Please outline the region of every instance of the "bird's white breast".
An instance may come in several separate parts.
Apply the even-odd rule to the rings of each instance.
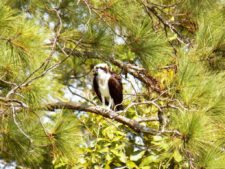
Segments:
[[[98,74],[97,81],[98,79],[99,90],[102,96],[106,97],[110,97],[109,89],[108,84],[109,78],[110,80],[111,75],[110,73],[106,73],[106,72],[100,70],[100,72]]]

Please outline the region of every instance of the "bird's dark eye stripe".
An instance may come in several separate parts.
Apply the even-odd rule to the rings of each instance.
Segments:
[[[101,69],[105,71],[106,73],[107,71],[107,69],[103,67],[99,67],[99,69]]]

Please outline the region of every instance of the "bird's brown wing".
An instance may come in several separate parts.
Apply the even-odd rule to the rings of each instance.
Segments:
[[[116,110],[120,110],[123,109],[122,105],[119,105],[122,103],[123,99],[123,88],[121,78],[119,75],[113,74],[112,75],[110,78],[108,83],[109,89],[110,94],[114,101],[115,107],[116,105]]]
[[[97,76],[94,76],[93,83],[93,88],[100,101],[103,101],[101,99],[101,95],[99,89],[98,83],[97,80]]]

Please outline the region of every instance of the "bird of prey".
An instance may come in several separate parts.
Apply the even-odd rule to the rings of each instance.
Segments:
[[[123,109],[122,103],[123,99],[123,88],[120,75],[118,75],[110,70],[109,66],[108,65],[104,63],[99,63],[101,64],[97,64],[93,69],[94,76],[93,81],[93,87],[96,94],[104,106],[109,106],[106,108],[118,111]]]

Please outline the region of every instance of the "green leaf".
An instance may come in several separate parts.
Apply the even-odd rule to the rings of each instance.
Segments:
[[[127,164],[128,169],[138,169],[139,167],[132,161],[127,161],[126,166]]]
[[[160,136],[153,136],[153,140],[156,141],[162,141],[164,139]]]
[[[131,155],[130,158],[131,161],[137,161],[141,159],[144,155],[146,151],[145,150],[143,151],[139,151],[133,152],[135,153]]]
[[[112,149],[111,152],[118,157],[121,162],[126,163],[127,159],[127,157],[124,153],[124,152],[116,149]]]
[[[105,128],[102,133],[105,137],[106,135],[111,141],[114,137],[114,131],[112,127],[113,126],[108,126],[110,127]]]
[[[140,167],[147,166],[150,164],[158,161],[158,156],[156,155],[151,155],[143,159],[140,165]]]
[[[183,158],[182,157],[178,150],[176,150],[173,155],[175,161],[177,162],[181,162]]]

